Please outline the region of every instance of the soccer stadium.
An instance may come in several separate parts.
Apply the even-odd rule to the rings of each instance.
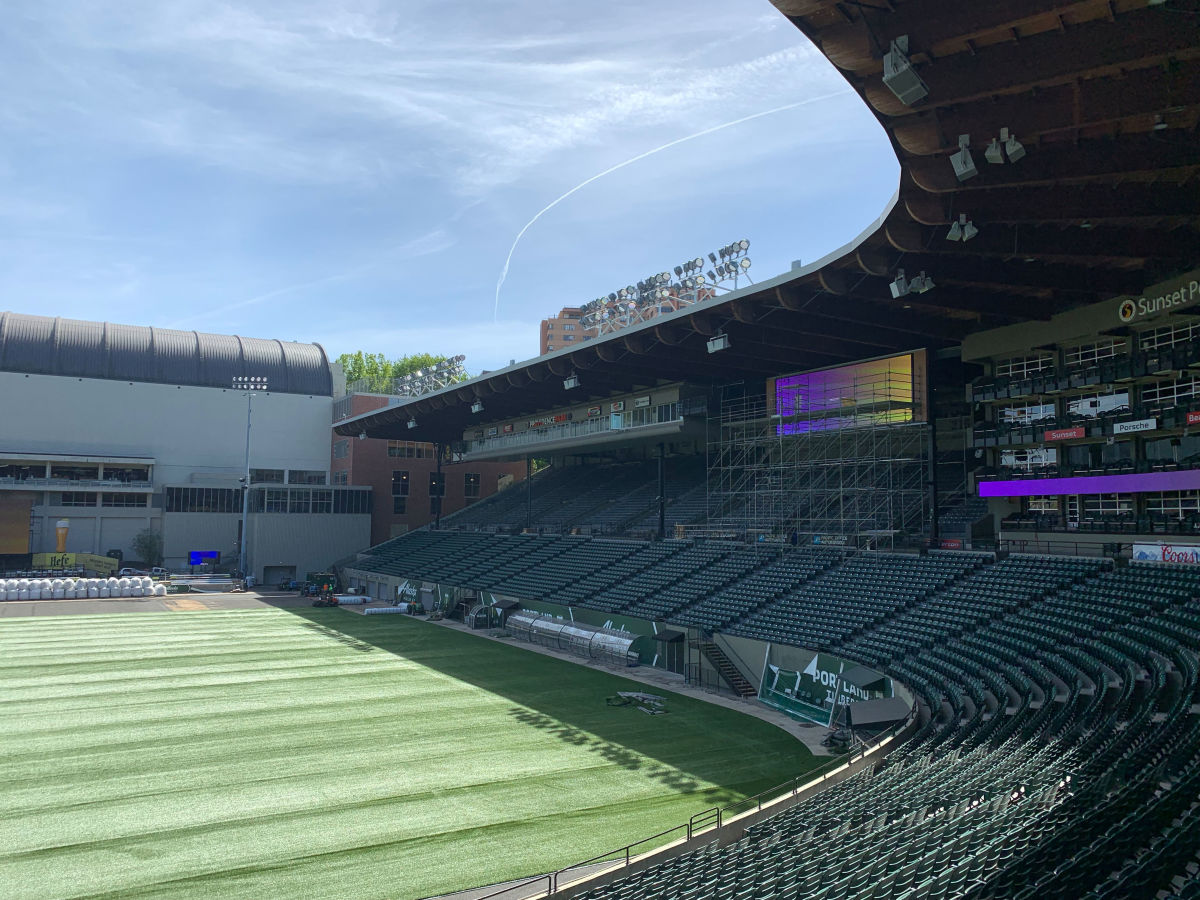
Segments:
[[[0,494],[5,573],[0,585],[0,893],[13,897],[591,898],[595,899],[1200,898],[1200,429],[1200,275],[1200,6],[1192,0],[1006,0],[1002,2],[773,0],[774,5],[838,70],[887,132],[902,175],[877,220],[836,253],[750,283],[748,239],[584,304],[577,313],[583,340],[469,379],[439,369],[368,387],[347,384],[316,345],[5,314],[0,320],[0,406],[7,429]],[[235,579],[196,574],[178,596],[151,579],[119,578],[108,546],[125,548],[143,526],[161,530],[167,567],[206,567],[201,547],[233,553],[249,586],[329,574],[321,599],[235,589]],[[428,470],[430,520],[419,527],[381,525],[380,512],[412,506]],[[336,477],[366,447],[388,448],[373,488]],[[134,396],[149,413],[117,434],[97,411]],[[183,398],[194,415],[186,429],[155,428]]]

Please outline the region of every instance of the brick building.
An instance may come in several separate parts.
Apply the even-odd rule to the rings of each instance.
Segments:
[[[334,433],[332,438],[331,481],[333,485],[366,485],[371,487],[374,500],[371,527],[371,545],[430,523],[436,516],[437,462],[433,443],[347,438]],[[492,462],[450,463],[443,459],[441,478],[442,515],[446,516],[525,478],[524,462]],[[384,395],[355,393],[338,400],[335,416],[338,420],[387,406],[394,399]]]
[[[564,307],[556,316],[541,320],[540,328],[540,355],[587,340],[590,336],[585,333],[581,321],[582,313],[579,307]]]

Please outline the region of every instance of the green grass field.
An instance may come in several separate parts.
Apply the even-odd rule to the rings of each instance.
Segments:
[[[815,764],[802,745],[769,723],[673,694],[665,717],[605,705],[604,698],[618,690],[646,688],[613,675],[403,617],[363,617],[341,610],[271,610],[114,614],[0,620],[0,894],[6,898],[127,897],[378,897],[415,898],[554,869],[684,821],[696,811],[771,787]]]

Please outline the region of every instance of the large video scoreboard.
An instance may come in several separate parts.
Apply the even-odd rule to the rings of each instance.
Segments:
[[[794,435],[844,428],[857,428],[901,424],[926,421],[926,367],[925,350],[918,351],[768,379],[767,387],[768,410],[778,419],[777,434]]]

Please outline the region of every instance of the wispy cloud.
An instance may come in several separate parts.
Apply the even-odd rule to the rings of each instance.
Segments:
[[[321,288],[348,283],[378,270],[386,264],[395,264],[437,254],[452,247],[455,241],[442,227],[411,239],[374,257],[370,261],[347,270],[275,288],[253,296],[174,320],[165,326],[173,328],[185,327],[201,320],[211,320],[216,316],[225,316],[240,310]]]
[[[461,4],[427,5],[420,15],[401,15],[387,4],[219,3],[135,1],[102,10],[86,4],[24,4],[33,34],[12,66],[31,56],[54,76],[18,99],[27,121],[58,129],[62,122],[163,153],[282,180],[369,185],[403,172],[451,177],[461,193],[477,193],[537,170],[548,158],[583,147],[602,151],[617,131],[694,132],[697,125],[800,99],[799,84],[824,76],[813,51],[798,42],[766,53],[746,54],[736,44],[774,19],[682,15],[685,5],[675,2],[641,8],[642,34],[546,15],[543,3],[506,2],[489,15]],[[496,40],[487,30],[502,11],[508,21]],[[688,58],[702,46],[708,53],[702,67]]]

